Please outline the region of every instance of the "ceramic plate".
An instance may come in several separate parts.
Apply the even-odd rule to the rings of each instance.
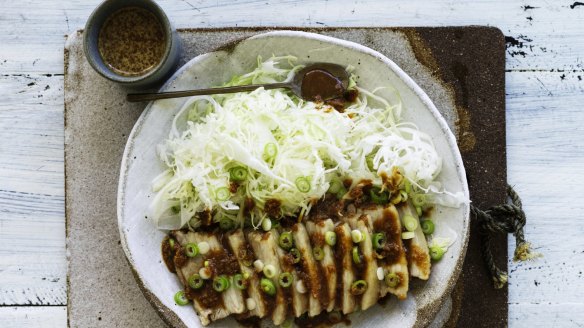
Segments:
[[[403,120],[417,123],[419,128],[431,136],[439,153],[443,158],[443,169],[438,180],[449,190],[462,191],[468,199],[468,189],[462,162],[455,138],[442,117],[424,91],[393,62],[379,53],[359,44],[311,33],[292,31],[276,31],[257,35],[242,41],[229,49],[205,54],[192,59],[173,75],[162,89],[167,90],[214,86],[229,80],[234,75],[251,71],[257,63],[257,55],[267,58],[273,55],[292,55],[298,57],[299,63],[310,62],[332,62],[356,67],[360,86],[371,90],[379,86],[390,85],[397,89],[401,95],[404,107]],[[166,138],[173,118],[177,111],[187,99],[183,98],[156,101],[149,104],[135,125],[129,138],[123,158],[118,191],[118,222],[123,248],[137,280],[148,299],[171,326],[180,327],[201,327],[200,321],[191,306],[177,306],[173,300],[174,293],[182,288],[177,277],[169,272],[161,259],[160,244],[166,232],[157,229],[155,223],[146,216],[147,209],[153,196],[151,189],[151,180],[165,169],[156,157],[156,146]],[[398,302],[393,296],[384,306],[378,305],[364,312],[359,312],[349,316],[355,327],[380,327],[397,326],[402,327],[425,326],[430,322],[458,279],[466,249],[469,230],[469,206],[465,205],[459,208],[437,207],[434,217],[437,224],[437,235],[446,230],[457,233],[458,237],[443,259],[433,265],[430,279],[426,282],[413,281],[407,300]],[[219,321],[215,326],[227,327],[238,326],[233,319]]]

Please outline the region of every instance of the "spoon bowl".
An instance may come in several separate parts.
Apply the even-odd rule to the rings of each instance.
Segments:
[[[290,89],[295,95],[306,100],[315,101],[322,101],[342,97],[348,86],[349,82],[349,75],[343,66],[332,63],[314,63],[304,67],[297,72],[291,80],[279,83],[246,85],[242,86],[223,87],[167,92],[149,93],[134,93],[126,95],[129,102],[136,102],[204,95],[234,93],[252,91],[262,87],[267,90],[273,89],[284,88]]]

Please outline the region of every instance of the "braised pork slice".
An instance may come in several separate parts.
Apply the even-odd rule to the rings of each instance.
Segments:
[[[411,276],[426,280],[429,278],[431,266],[429,251],[425,235],[422,230],[416,210],[411,202],[407,202],[407,205],[403,205],[399,207],[400,217],[402,225],[404,224],[403,218],[408,215],[418,220],[418,226],[414,233],[414,238],[406,241],[407,254],[409,266],[409,272]]]
[[[231,251],[223,246],[215,235],[211,233],[195,232],[196,239],[200,242],[208,242],[210,249],[207,254],[202,255],[204,260],[207,261],[209,266],[212,270],[212,276],[213,278],[224,275],[230,277],[239,272],[239,265],[235,257],[231,252]],[[221,293],[225,309],[230,312],[236,314],[240,314],[246,311],[245,304],[241,290],[240,290],[231,284],[229,288]]]
[[[327,286],[324,281],[324,277],[321,273],[319,267],[314,259],[313,252],[308,234],[304,225],[299,222],[292,227],[292,234],[294,239],[294,243],[301,255],[301,274],[302,280],[309,291],[309,303],[308,316],[315,316],[321,313],[324,307],[328,306],[326,290]]]
[[[178,230],[172,232],[172,236],[178,243],[176,247],[180,247],[175,256],[174,262],[179,279],[184,286],[187,298],[192,299],[194,308],[198,314],[202,325],[206,326],[211,322],[227,317],[231,313],[224,306],[223,301],[220,294],[214,290],[210,281],[206,280],[204,284],[200,289],[194,290],[188,284],[188,278],[194,274],[198,274],[203,265],[203,258],[200,256],[190,258],[185,255],[185,248],[188,243],[199,243],[194,233],[191,232],[187,233]]]
[[[273,266],[275,275],[271,280],[276,288],[276,294],[272,296],[265,294],[265,303],[268,308],[268,315],[270,315],[275,326],[283,323],[286,318],[288,305],[286,298],[286,292],[279,285],[277,281],[279,274],[282,273],[277,252],[278,244],[278,240],[275,234],[275,229],[267,232],[252,231],[247,234],[247,239],[253,250],[257,259],[263,263],[264,267],[269,265]]]
[[[301,279],[299,273],[301,268],[299,266],[297,269],[294,263],[294,259],[290,252],[280,247],[276,247],[279,260],[282,272],[287,272],[291,274],[293,280],[291,285],[287,287],[287,292],[291,294],[292,300],[292,304],[288,304],[292,306],[292,312],[295,317],[299,317],[303,314],[308,311],[308,294],[304,292],[298,290],[295,285]],[[279,234],[274,235],[279,241]]]
[[[357,214],[347,218],[348,223],[353,230],[361,231],[362,237],[362,241],[358,243],[360,255],[360,265],[356,266],[360,277],[359,279],[363,280],[367,283],[367,287],[361,298],[360,306],[361,310],[365,310],[374,305],[379,298],[379,280],[377,276],[377,269],[378,269],[376,256],[373,251],[371,233],[368,226],[371,226],[369,216],[365,214]]]
[[[345,314],[352,313],[355,309],[355,299],[350,291],[352,283],[355,281],[355,277],[351,252],[353,245],[351,237],[351,230],[348,224],[340,221],[335,227],[335,231],[337,238],[337,242],[334,251],[337,276],[337,282],[336,307],[340,309]]]
[[[254,270],[253,263],[255,257],[250,245],[248,244],[242,229],[238,229],[227,235],[227,237],[229,244],[239,264],[242,275],[248,276],[247,297],[252,299],[255,306],[251,309],[248,308],[248,316],[256,316],[262,318],[266,316],[268,310],[264,301],[265,294],[260,289],[260,275]]]
[[[320,267],[321,274],[324,274],[328,288],[328,307],[325,309],[329,312],[334,310],[337,286],[337,275],[333,248],[325,241],[326,233],[330,232],[334,233],[334,222],[330,219],[316,222],[308,221],[306,224],[306,228],[309,234],[313,247],[320,247],[323,251],[323,259],[316,262]]]

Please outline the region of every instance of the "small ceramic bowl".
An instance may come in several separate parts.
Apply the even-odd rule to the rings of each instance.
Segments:
[[[85,26],[83,43],[86,57],[91,66],[102,76],[112,81],[131,88],[138,88],[151,87],[161,82],[166,80],[176,67],[180,57],[180,42],[177,34],[163,10],[153,0],[104,0],[93,12],[90,16]],[[98,48],[98,41],[100,30],[108,18],[117,11],[126,7],[137,7],[145,9],[153,14],[161,24],[165,35],[165,46],[164,53],[159,63],[153,68],[141,75],[131,76],[127,76],[121,75],[111,70],[103,60]]]

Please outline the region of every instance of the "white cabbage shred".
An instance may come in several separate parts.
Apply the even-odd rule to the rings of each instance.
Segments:
[[[349,177],[354,180],[371,179],[374,184],[381,185],[380,173],[391,175],[394,166],[410,182],[414,191],[431,195],[436,203],[458,207],[463,200],[462,195],[445,192],[434,180],[441,171],[442,161],[429,136],[418,129],[414,124],[400,121],[402,106],[399,95],[392,99],[384,99],[356,85],[359,95],[356,101],[348,105],[342,113],[327,105],[303,100],[284,89],[272,90],[258,89],[252,92],[213,96],[201,96],[189,98],[177,114],[167,140],[158,147],[159,157],[168,168],[153,181],[153,189],[156,193],[150,208],[151,215],[161,229],[177,229],[188,225],[194,228],[200,225],[199,213],[209,210],[213,215],[213,220],[230,219],[240,226],[247,220],[255,227],[259,226],[265,215],[262,210],[268,199],[280,199],[282,215],[306,214],[310,209],[310,201],[324,196],[332,180]],[[258,67],[250,73],[234,77],[226,86],[278,82],[290,79],[301,66],[294,64],[295,57],[271,57],[265,61],[258,59]],[[235,193],[230,192],[230,168],[243,167],[248,174]],[[243,203],[249,197],[255,202],[255,210],[245,219],[243,213]],[[297,186],[299,179],[310,185]]]

